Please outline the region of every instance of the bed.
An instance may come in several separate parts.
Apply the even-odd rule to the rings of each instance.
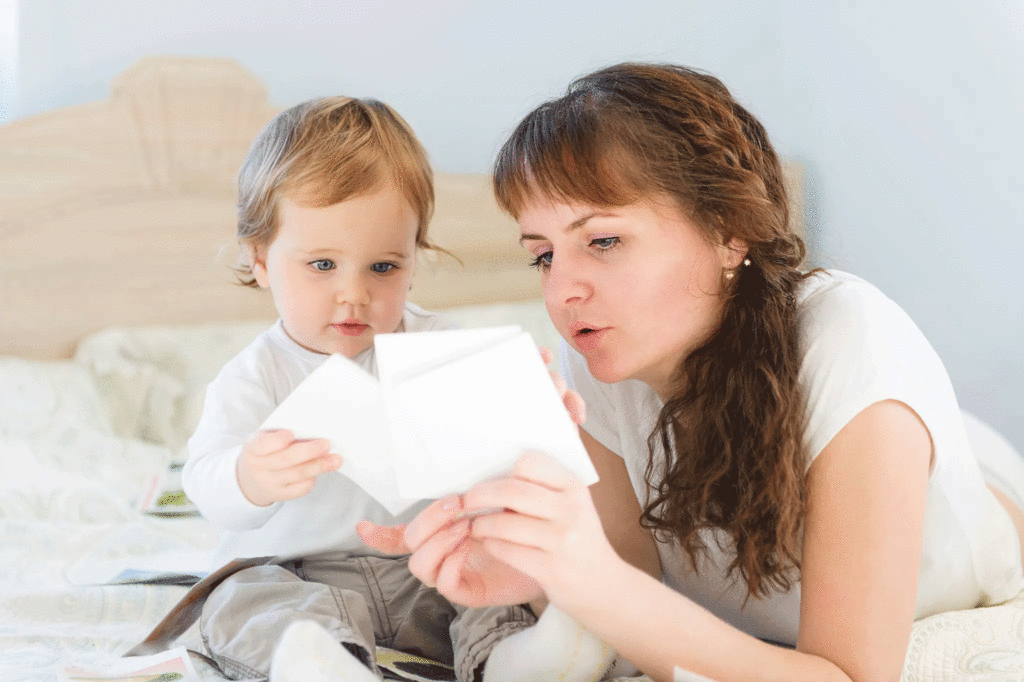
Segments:
[[[259,81],[231,60],[155,57],[139,61],[113,81],[107,100],[45,113],[0,127],[0,520],[0,680],[67,680],[65,668],[110,669],[186,592],[182,583],[210,568],[204,562],[217,534],[176,492],[177,470],[200,409],[203,389],[222,364],[275,318],[269,295],[232,284],[235,171],[256,131],[277,112]],[[539,345],[556,346],[557,337],[542,307],[537,279],[516,243],[516,227],[494,205],[486,175],[439,175],[432,239],[459,258],[424,259],[418,270],[410,298],[424,307],[441,310],[463,327],[514,323],[531,332]],[[1004,605],[931,617],[915,623],[903,682],[1024,680],[1024,594]],[[381,658],[396,679],[447,679],[450,671],[382,651]],[[800,167],[787,165],[796,216],[802,215]],[[223,680],[215,668],[193,655],[188,660],[199,680]],[[199,649],[194,629],[178,643]]]

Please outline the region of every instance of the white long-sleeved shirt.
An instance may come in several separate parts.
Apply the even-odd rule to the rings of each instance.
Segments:
[[[182,474],[183,490],[204,516],[221,529],[221,541],[214,558],[218,566],[234,558],[269,555],[308,556],[328,551],[364,555],[380,555],[362,542],[355,531],[355,524],[364,518],[384,525],[409,522],[428,502],[420,502],[395,517],[347,477],[335,471],[320,475],[311,491],[303,497],[262,507],[252,504],[241,491],[235,469],[244,444],[272,412],[314,369],[330,356],[305,349],[287,336],[280,320],[227,363],[208,387],[198,427],[188,443],[189,455]],[[399,331],[412,332],[449,328],[438,316],[408,302]],[[351,359],[376,376],[373,347]]]

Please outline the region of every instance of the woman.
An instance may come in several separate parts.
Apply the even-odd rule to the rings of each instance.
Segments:
[[[542,454],[526,456],[507,478],[480,484],[460,498],[443,499],[424,511],[403,534],[363,525],[362,537],[386,550],[414,549],[410,568],[451,599],[471,605],[547,599],[656,680],[671,680],[676,666],[716,680],[899,680],[913,620],[933,613],[1005,601],[1023,588],[1021,490],[989,488],[971,451],[948,376],[934,351],[906,315],[873,286],[844,272],[800,271],[805,246],[791,230],[780,163],[761,125],[713,77],[671,65],[621,64],[578,79],[564,97],[539,106],[522,122],[500,152],[493,177],[499,204],[519,221],[523,242],[540,271],[547,310],[563,338],[562,371],[588,407],[580,434],[602,478],[590,491]],[[493,507],[506,511],[470,519],[459,516],[466,510]]]

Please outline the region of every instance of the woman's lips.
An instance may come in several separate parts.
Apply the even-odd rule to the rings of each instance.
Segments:
[[[362,323],[345,321],[347,322],[330,325],[346,336],[358,336],[364,333],[368,326],[368,325]]]
[[[610,329],[608,328],[595,329],[587,327],[581,327],[573,331],[573,340],[576,347],[580,352],[587,352],[596,349],[600,344],[603,338]]]

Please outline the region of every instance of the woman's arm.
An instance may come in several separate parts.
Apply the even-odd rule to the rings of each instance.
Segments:
[[[551,601],[656,680],[672,680],[675,665],[722,682],[744,682],[754,680],[867,682],[899,680],[912,623],[931,448],[929,433],[913,411],[900,402],[885,401],[868,407],[843,428],[812,465],[808,478],[808,509],[804,535],[800,640],[796,651],[767,644],[736,629],[616,556],[600,528],[590,497],[572,477],[545,458],[526,458],[518,465],[513,478],[483,484],[466,496],[467,507],[502,506],[514,511],[475,519],[472,532],[490,553],[537,580]]]
[[[873,404],[848,423],[816,458],[808,473],[808,506],[804,537],[799,650],[829,658],[855,680],[900,680],[914,614],[921,554],[927,485],[932,456],[931,436],[917,414],[904,403],[890,400]]]
[[[599,476],[599,481],[590,487],[590,493],[607,537],[619,556],[646,573],[660,580],[661,574],[660,560],[652,533],[640,525],[642,510],[631,484],[624,460],[600,443],[580,427],[580,436]]]

